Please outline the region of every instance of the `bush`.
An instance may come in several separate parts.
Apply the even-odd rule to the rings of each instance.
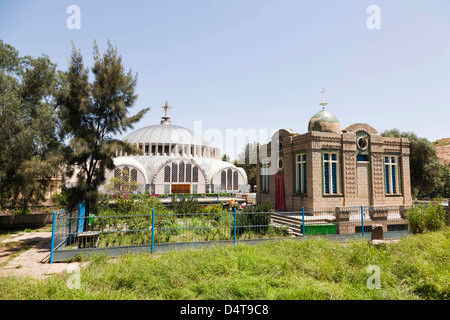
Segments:
[[[123,215],[124,215],[128,214],[136,210],[135,201],[132,199],[126,196],[120,196],[116,198],[117,212]]]
[[[174,213],[181,214],[197,213],[201,211],[202,207],[198,202],[198,200],[197,200],[192,197],[183,197],[177,198],[174,194],[172,197],[172,209]]]
[[[436,231],[440,230],[445,227],[447,220],[446,209],[439,201],[435,200],[428,204],[415,206],[409,210],[409,214],[408,216],[411,232],[415,233],[422,233],[432,231]]]
[[[31,214],[30,209],[27,207],[22,207],[14,211],[13,215],[26,215]]]
[[[262,204],[258,204],[251,206],[247,206],[241,211],[244,212],[274,212],[274,207],[270,201],[268,200],[266,200],[266,202]]]
[[[222,204],[213,204],[215,205],[204,206],[201,210],[201,212],[206,214],[207,213],[225,213],[228,211],[224,209]]]
[[[266,234],[268,230],[270,222],[270,218],[271,214],[274,210],[273,206],[268,200],[263,204],[259,204],[252,206],[245,206],[241,213],[237,214],[236,219],[236,236],[241,235],[247,232],[253,232],[257,234]]]

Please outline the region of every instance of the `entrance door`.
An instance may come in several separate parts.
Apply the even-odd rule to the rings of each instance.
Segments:
[[[285,197],[284,178],[284,174],[282,173],[277,173],[275,176],[275,210],[279,211],[286,210],[285,201]]]
[[[360,205],[370,205],[370,177],[369,179],[370,166],[369,162],[363,161],[358,161],[357,164],[357,182],[358,194],[358,198]]]
[[[191,191],[190,189],[191,185],[189,184],[172,184],[172,193],[190,193]]]

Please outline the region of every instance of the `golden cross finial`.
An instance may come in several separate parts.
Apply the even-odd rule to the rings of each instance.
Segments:
[[[165,113],[165,118],[167,118],[167,112],[171,109],[173,109],[173,107],[169,105],[167,100],[166,100],[164,105],[161,106],[162,110],[163,109]]]

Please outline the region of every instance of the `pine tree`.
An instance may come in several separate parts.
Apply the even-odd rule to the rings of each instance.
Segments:
[[[130,153],[139,153],[136,147],[124,141],[119,140],[113,137],[129,128],[133,128],[133,124],[140,120],[150,108],[143,109],[133,116],[127,117],[128,110],[134,105],[137,98],[135,91],[137,76],[130,71],[125,73],[121,57],[108,40],[108,49],[101,55],[96,43],[94,43],[94,64],[92,68],[93,79],[92,83],[89,82],[88,71],[83,64],[83,59],[80,51],[73,47],[69,69],[66,75],[67,85],[60,99],[59,117],[61,122],[60,137],[68,141],[64,148],[64,156],[67,169],[65,174],[69,177],[76,173],[77,185],[66,190],[69,195],[69,202],[73,205],[84,199],[88,213],[91,206],[95,209],[98,187],[104,183],[106,171],[114,168],[113,158],[118,150]]]

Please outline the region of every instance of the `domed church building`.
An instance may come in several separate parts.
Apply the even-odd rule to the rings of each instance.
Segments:
[[[247,176],[243,169],[235,166],[231,163],[221,160],[221,153],[219,149],[209,146],[202,138],[186,128],[172,124],[167,112],[171,107],[167,103],[162,107],[166,112],[159,124],[150,125],[134,131],[123,139],[142,150],[143,155],[134,155],[118,152],[114,159],[115,169],[106,174],[106,185],[114,177],[124,176],[137,184],[136,193],[164,194],[173,193],[206,193],[229,192],[247,192],[248,188]]]
[[[287,129],[278,130],[273,136],[270,143],[260,146],[258,151],[257,178],[257,203],[271,201],[277,210],[287,210],[298,211],[303,207],[309,211],[348,206],[409,206],[412,202],[410,181],[409,142],[406,138],[381,137],[376,129],[367,124],[359,123],[353,124],[341,130],[339,119],[330,112],[325,110],[326,102],[322,101],[322,110],[314,115],[309,122],[306,133],[299,134]]]

